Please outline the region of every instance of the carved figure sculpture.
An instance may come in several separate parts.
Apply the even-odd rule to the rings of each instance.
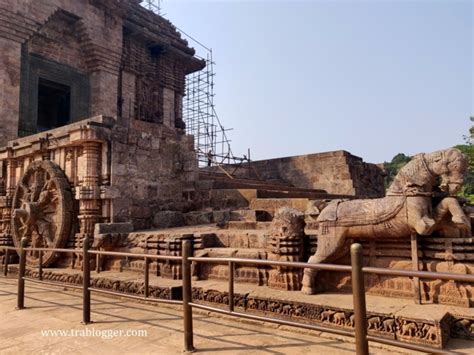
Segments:
[[[431,341],[433,341],[433,342],[437,340],[437,331],[435,326],[427,324],[424,324],[423,328],[422,329],[422,335],[423,339]]]
[[[72,194],[66,176],[57,165],[49,161],[37,161],[30,164],[18,182],[12,203],[13,213],[12,224],[13,240],[16,247],[20,246],[21,239],[25,236],[28,240],[28,245],[37,248],[64,248],[71,231],[73,205]],[[43,266],[47,267],[57,259],[57,253],[51,252],[43,252]],[[39,262],[39,252],[28,252],[27,257],[27,264],[37,266]]]
[[[374,316],[376,317],[372,317],[368,318],[367,322],[369,331],[370,330],[380,330],[380,329],[382,325],[382,319],[378,316]]]
[[[316,253],[309,259],[308,263],[321,263],[334,261],[347,253],[350,239],[365,238],[406,238],[415,233],[422,235],[429,235],[436,229],[441,227],[447,217],[451,217],[451,223],[470,234],[470,223],[454,195],[461,189],[467,164],[464,155],[457,149],[451,148],[427,154],[418,154],[400,170],[387,192],[386,197],[377,199],[345,200],[335,200],[322,210],[317,220],[318,230],[318,241]],[[316,270],[310,269],[304,270],[302,293],[312,294],[316,291],[315,282]],[[436,206],[432,207],[433,191],[436,186],[443,192],[450,196],[444,198]]]
[[[351,314],[347,323],[345,324],[351,327],[354,327],[355,325],[355,315],[353,314]]]
[[[305,224],[304,219],[304,215],[300,212],[294,209],[286,207],[282,207],[276,211],[275,215],[270,227],[267,245],[268,255],[268,260],[285,261],[293,261],[297,262],[301,261],[303,248],[304,228]],[[277,267],[270,270],[268,278],[268,286],[274,288],[289,290],[298,290],[301,284],[302,274],[301,269],[291,269],[283,267]]]
[[[346,321],[346,316],[344,312],[338,312],[334,314],[334,323],[338,325],[345,325]]]
[[[323,311],[320,316],[320,320],[324,322],[324,321],[331,322],[332,318],[332,316],[337,312],[330,310],[325,310],[327,311]]]
[[[415,336],[418,330],[418,326],[415,323],[407,321],[403,321],[402,325],[401,326],[400,333],[402,336],[406,336],[413,337]]]
[[[384,332],[386,332],[393,333],[395,330],[396,329],[395,320],[390,318],[383,321],[383,328]]]

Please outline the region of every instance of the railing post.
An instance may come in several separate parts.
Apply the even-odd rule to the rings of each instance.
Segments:
[[[418,242],[417,233],[412,233],[411,236],[411,246],[412,262],[412,266],[414,271],[419,271],[418,245]],[[415,303],[417,304],[421,304],[421,292],[420,281],[419,277],[413,277],[414,299]]]
[[[351,255],[352,277],[353,301],[354,307],[356,352],[357,355],[368,355],[369,353],[367,334],[367,324],[366,307],[365,292],[364,277],[362,269],[363,265],[362,246],[356,243],[351,245]]]
[[[101,270],[101,266],[100,265],[101,261],[101,257],[100,254],[96,254],[96,273],[99,274]],[[100,251],[100,249],[97,250]]]
[[[38,277],[41,282],[43,279],[43,269],[42,265],[43,261],[43,252],[41,249],[39,252],[39,260],[38,273]]]
[[[149,297],[149,261],[148,257],[145,256],[144,261],[144,296],[145,298]]]
[[[191,241],[185,240],[182,244],[182,257],[183,301],[183,310],[184,332],[184,352],[194,352],[193,337],[193,329],[192,308],[189,304],[192,300],[191,270],[191,266],[190,262],[188,258],[192,256],[191,251]]]
[[[91,308],[90,289],[89,291],[90,283],[90,265],[89,242],[89,237],[90,236],[86,235],[83,240],[83,300],[83,324],[91,324]]]
[[[229,287],[228,291],[229,295],[229,311],[233,312],[234,310],[234,268],[235,270],[234,264],[235,266],[234,262],[231,261],[228,263],[229,267]]]
[[[17,309],[20,310],[25,308],[24,305],[25,283],[25,278],[24,280],[26,268],[26,251],[24,250],[27,246],[28,241],[26,237],[21,239],[20,250],[20,257],[18,277],[18,284],[17,305]]]
[[[8,275],[9,259],[9,249],[5,249],[5,253],[4,258],[5,256],[4,265],[4,276],[7,277]]]

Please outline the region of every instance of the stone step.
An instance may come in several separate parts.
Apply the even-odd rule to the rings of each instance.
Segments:
[[[212,172],[200,171],[199,174],[199,179],[202,180],[231,181],[239,181],[258,184],[261,183],[269,183],[274,185],[289,186],[293,186],[290,184],[279,181],[271,180],[273,181],[267,181],[250,178],[242,177],[233,177],[232,179],[228,176],[222,173],[216,173]]]
[[[266,252],[264,249],[250,248],[235,248],[231,247],[229,248],[208,248],[200,250],[196,255],[197,256],[202,255],[208,257],[221,257],[226,258],[231,257],[240,258],[261,259],[266,257]]]
[[[239,221],[256,222],[257,220],[256,211],[254,210],[246,209],[248,210],[241,209],[243,210],[234,210],[230,212],[230,221]]]
[[[266,190],[283,191],[287,191],[310,192],[325,193],[325,190],[313,190],[303,189],[295,187],[289,186],[275,185],[268,183],[255,183],[243,181],[235,180],[229,180],[227,181],[213,181],[211,187],[211,184],[206,182],[212,189],[228,189],[232,188],[241,189],[245,188],[246,189],[257,189]]]
[[[229,221],[227,227],[228,229],[239,230],[252,230],[257,229],[257,222],[245,221]]]
[[[325,192],[320,192],[317,190],[305,190],[297,191],[299,190],[283,191],[257,189],[257,198],[297,198],[320,199],[351,199],[355,196],[345,195],[341,195],[329,194]]]
[[[238,178],[232,179],[225,175],[220,176],[217,174],[202,173],[202,171],[199,176],[199,180],[196,184],[196,189],[204,189],[241,188],[250,188],[266,190],[283,191],[292,191],[316,193],[325,193],[325,190],[320,190],[299,188],[292,185],[273,181],[265,181],[252,179]]]
[[[208,190],[208,201],[209,207],[217,208],[222,209],[228,208],[237,209],[243,209],[248,208],[252,200],[257,198],[257,189],[218,189],[216,190]]]
[[[309,199],[305,198],[258,198],[253,200],[250,204],[250,208],[254,210],[266,211],[273,216],[276,210],[282,207],[288,207],[293,208],[303,213],[306,211]]]
[[[271,222],[257,222],[257,224],[256,229],[259,230],[266,230],[270,228],[271,224]]]
[[[245,195],[250,197],[246,200],[250,201],[255,198],[283,198],[281,199],[290,198],[305,198],[315,200],[319,199],[323,200],[342,199],[348,199],[353,198],[353,196],[339,195],[334,195],[320,192],[310,191],[302,191],[294,190],[290,191],[276,190],[270,190],[259,188],[220,188],[216,189],[212,188],[213,184],[207,181],[202,183],[201,180],[198,184],[200,188],[199,190],[201,194],[207,193],[216,196],[220,196],[220,199],[227,199],[229,195],[230,198],[235,200],[237,195],[242,195],[241,192],[245,190]],[[246,207],[246,204],[240,203],[237,207]],[[237,200],[243,200],[238,196]]]

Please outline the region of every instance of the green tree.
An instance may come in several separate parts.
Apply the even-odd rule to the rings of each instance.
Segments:
[[[471,126],[470,131],[470,135],[464,137],[465,144],[458,145],[455,147],[463,152],[467,159],[468,163],[468,167],[466,172],[463,190],[460,194],[472,201],[470,203],[474,202],[474,126]],[[471,122],[474,121],[474,117],[471,117]]]
[[[403,153],[398,153],[398,154],[394,156],[390,162],[384,162],[384,168],[386,172],[385,181],[385,187],[388,188],[390,184],[391,184],[394,178],[402,167],[408,163],[412,158],[411,156],[406,155]]]

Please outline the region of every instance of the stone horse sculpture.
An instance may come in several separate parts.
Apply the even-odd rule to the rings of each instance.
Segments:
[[[470,222],[464,213],[458,201],[454,196],[462,187],[467,166],[466,157],[457,149],[451,148],[427,154],[421,154],[417,155],[399,171],[384,198],[374,199],[348,200],[336,200],[331,202],[321,212],[317,219],[318,229],[318,240],[316,254],[309,259],[308,263],[321,263],[334,261],[347,253],[351,240],[359,238],[409,238],[412,234],[429,235],[449,219],[462,230],[470,233]],[[317,271],[312,269],[305,269],[302,284],[302,293],[312,294],[316,291],[315,278]],[[433,191],[436,187],[447,196],[433,207]]]

